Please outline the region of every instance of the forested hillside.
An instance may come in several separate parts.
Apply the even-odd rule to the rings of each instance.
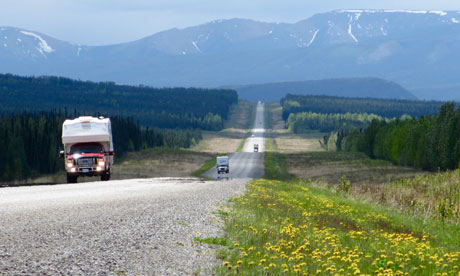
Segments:
[[[454,103],[446,103],[441,108],[439,114],[428,116],[423,116],[417,119],[403,120],[393,120],[389,122],[374,120],[367,129],[361,132],[357,130],[349,132],[340,132],[335,141],[339,150],[351,151],[356,150],[366,153],[369,157],[389,160],[396,164],[415,167],[426,170],[434,171],[458,168],[460,163],[460,108],[456,108]]]
[[[53,173],[63,169],[63,161],[57,157],[62,147],[61,138],[62,124],[65,119],[75,117],[61,112],[47,112],[45,113],[19,113],[12,115],[4,114],[0,116],[0,181],[18,180],[45,173]],[[111,118],[115,151],[118,157],[127,151],[134,151],[157,146],[180,147],[187,148],[201,139],[201,132],[197,130],[170,130],[142,128],[131,118],[116,117]]]
[[[238,101],[237,92],[232,90],[185,88],[155,88],[140,86],[117,85],[111,82],[87,82],[58,77],[21,77],[9,74],[0,74],[0,110],[4,112],[41,111],[50,111],[64,109],[93,113],[98,112],[111,116],[120,115],[133,117],[143,125],[162,128],[197,128],[209,130],[220,130],[223,126],[223,121],[227,118],[230,106]]]
[[[288,120],[290,113],[310,112],[328,114],[363,113],[374,114],[388,118],[400,117],[405,114],[414,117],[423,116],[429,114],[436,114],[443,103],[434,101],[391,100],[384,99],[364,98],[347,98],[339,97],[317,96],[288,95],[281,100],[281,104],[283,108],[283,119]]]

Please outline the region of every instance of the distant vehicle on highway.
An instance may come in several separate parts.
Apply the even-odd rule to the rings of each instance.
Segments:
[[[101,117],[97,118],[88,116],[84,116],[71,120],[65,120],[62,129],[62,142],[64,146],[64,150],[59,153],[59,157],[64,158],[64,163],[67,176],[67,183],[76,183],[79,176],[100,176],[102,181],[106,181],[110,179],[111,175],[111,168],[113,165],[113,157],[114,153],[113,149],[112,132],[110,119]]]
[[[254,144],[254,152],[258,152],[259,150],[259,145],[258,144]]]
[[[216,162],[217,173],[219,174],[224,173],[228,174],[229,172],[229,157],[227,156],[218,156]]]

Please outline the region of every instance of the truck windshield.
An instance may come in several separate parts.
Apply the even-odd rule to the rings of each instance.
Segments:
[[[103,149],[101,145],[99,144],[77,144],[73,146],[72,145],[70,152],[71,154],[90,153],[99,153],[103,152]]]
[[[217,159],[217,164],[220,165],[224,165],[228,164],[228,159]]]

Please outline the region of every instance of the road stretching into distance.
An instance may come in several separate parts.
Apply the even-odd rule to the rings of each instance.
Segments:
[[[265,132],[264,125],[264,106],[262,103],[258,103],[256,109],[254,126],[243,148],[243,152],[233,153],[229,153],[229,162],[230,174],[218,174],[216,168],[211,169],[203,175],[206,177],[218,179],[256,178],[262,178],[264,171],[264,162],[265,140],[264,136]],[[258,144],[259,148],[258,152],[254,152],[254,144]]]
[[[213,251],[207,246],[193,240],[196,236],[207,237],[222,236],[220,223],[214,213],[218,207],[229,199],[244,192],[246,184],[253,178],[263,177],[264,128],[264,112],[263,105],[258,103],[255,119],[255,127],[246,142],[243,153],[232,153],[230,161],[231,178],[227,181],[204,181],[194,178],[162,178],[119,180],[104,182],[99,181],[86,183],[0,188],[0,275],[181,275],[212,274],[216,259]],[[252,152],[254,143],[259,144],[259,153]]]

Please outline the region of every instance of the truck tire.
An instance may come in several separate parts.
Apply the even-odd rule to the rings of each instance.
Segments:
[[[67,174],[67,183],[77,183],[77,181],[78,175],[75,175]]]
[[[111,173],[110,172],[110,171],[102,175],[101,176],[101,181],[106,181],[110,180]]]

